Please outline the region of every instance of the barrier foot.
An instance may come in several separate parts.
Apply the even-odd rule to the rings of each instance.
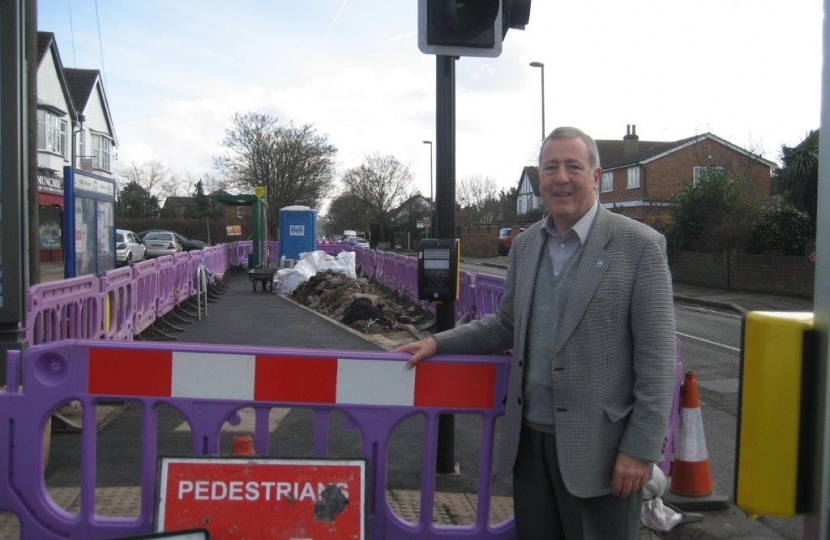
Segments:
[[[51,428],[53,432],[64,433],[82,433],[82,427],[80,423],[75,422],[57,412],[52,414]]]
[[[154,323],[155,326],[157,324],[162,326],[165,330],[173,332],[184,332],[184,329],[176,326],[171,323],[164,318],[170,314],[166,314],[166,315],[162,317],[157,319]]]
[[[136,336],[136,339],[143,341],[174,341],[179,339],[166,333],[152,326],[140,334]]]
[[[210,288],[216,288],[218,292],[223,293],[230,289],[230,285],[229,285],[225,283],[221,280],[217,280],[207,286]]]
[[[193,324],[193,321],[188,319],[178,313],[174,307],[174,310],[167,314],[166,317],[169,317],[180,323],[185,324]]]

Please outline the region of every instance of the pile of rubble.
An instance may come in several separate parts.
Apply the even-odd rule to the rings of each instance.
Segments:
[[[362,277],[354,279],[332,270],[318,273],[299,285],[289,296],[292,300],[327,316],[365,334],[392,334],[406,330],[417,337],[422,332],[429,330],[434,324],[434,316],[420,305],[413,302],[404,295]]]

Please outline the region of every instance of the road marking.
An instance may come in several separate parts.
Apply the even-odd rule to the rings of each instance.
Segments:
[[[679,332],[676,332],[676,334],[685,338],[703,342],[709,344],[724,348],[736,352],[740,352],[740,348],[730,346],[709,340],[702,338]]]

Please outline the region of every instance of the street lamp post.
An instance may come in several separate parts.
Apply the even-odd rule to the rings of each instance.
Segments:
[[[528,64],[532,67],[536,67],[541,68],[541,103],[542,119],[542,141],[546,137],[545,124],[545,99],[544,84],[545,80],[544,73],[544,63],[535,61]]]
[[[430,149],[430,217],[430,226],[427,230],[427,237],[431,236],[430,232],[433,227],[433,213],[432,209],[434,208],[433,191],[433,152],[432,141],[426,140],[422,142],[429,145]]]

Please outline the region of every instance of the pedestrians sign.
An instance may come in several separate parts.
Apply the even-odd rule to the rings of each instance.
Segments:
[[[156,531],[170,531],[196,527],[208,528],[212,540],[233,540],[247,538],[266,538],[278,540],[305,538],[340,540],[362,540],[365,536],[366,500],[365,477],[365,460],[289,459],[235,457],[225,458],[163,457],[160,461],[157,494]]]

